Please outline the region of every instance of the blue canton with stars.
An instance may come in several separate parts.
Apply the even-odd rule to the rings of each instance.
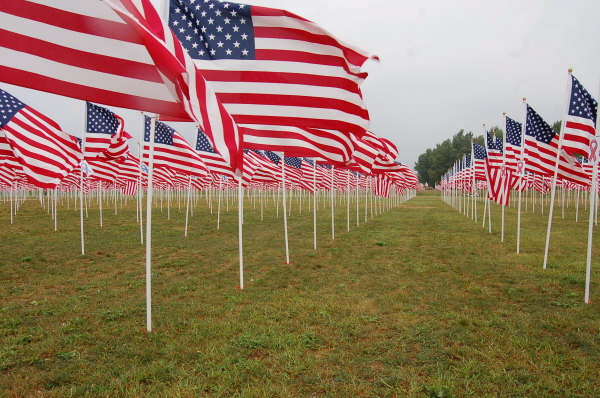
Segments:
[[[190,56],[194,59],[208,60],[225,59],[255,59],[254,29],[251,16],[251,6],[230,2],[219,2],[215,0],[170,0],[169,25]]]
[[[284,162],[288,165],[299,169],[301,168],[302,162],[301,158],[297,157],[284,157]]]
[[[470,154],[466,154],[465,157],[465,168],[467,168],[471,167],[471,156]]]
[[[264,151],[264,153],[273,163],[278,164],[279,164],[280,160],[280,158],[278,155],[271,151]]]
[[[485,147],[475,143],[473,143],[473,151],[474,157],[475,159],[482,160],[486,158],[487,157],[487,153]]]
[[[529,136],[535,137],[537,141],[542,142],[546,144],[550,143],[556,134],[554,130],[549,126],[547,122],[542,119],[540,115],[538,115],[534,109],[527,104],[527,108],[526,125],[525,134]]]
[[[315,165],[314,164],[313,160],[312,160],[308,158],[303,158],[303,161],[306,162],[311,166]]]
[[[521,135],[522,128],[520,123],[514,120],[509,117],[506,117],[506,142],[514,146],[521,146]]]
[[[173,135],[175,130],[163,123],[156,120],[155,137],[154,143],[158,144],[173,145]],[[151,118],[145,115],[145,122],[144,141],[149,143],[150,139],[150,124]]]
[[[26,105],[8,93],[0,89],[0,128],[3,128],[15,115],[17,113],[26,106]]]
[[[486,134],[487,146],[488,150],[496,150],[502,152],[503,148],[502,141],[499,137],[496,137],[491,134],[491,132],[487,132]]]
[[[204,152],[215,153],[216,153],[211,144],[207,136],[199,129],[198,128],[197,133],[196,150]]]
[[[91,133],[95,133],[108,134],[112,135],[116,133],[119,125],[119,121],[111,111],[105,108],[101,107],[87,101],[86,105],[87,113],[86,132]]]
[[[568,115],[573,116],[590,119],[595,127],[598,103],[575,77],[571,75],[572,79],[572,86]]]

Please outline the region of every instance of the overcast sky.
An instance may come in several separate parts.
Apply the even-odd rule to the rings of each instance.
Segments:
[[[462,128],[481,134],[483,122],[489,125],[502,125],[502,111],[522,120],[521,97],[526,96],[530,104],[550,123],[561,118],[566,109],[567,69],[572,66],[575,75],[597,99],[600,83],[600,0],[514,0],[509,1],[453,0],[390,1],[384,0],[257,0],[253,4],[286,9],[318,23],[339,38],[380,56],[381,62],[368,61],[364,69],[370,73],[362,88],[370,114],[372,131],[395,142],[400,150],[399,160],[412,167],[422,152],[456,133]],[[80,136],[84,126],[83,102],[0,83],[0,87],[55,119],[69,133]],[[127,130],[135,135],[142,131],[141,115],[136,112],[113,109],[125,117]],[[192,141],[194,128],[177,124],[178,129]]]

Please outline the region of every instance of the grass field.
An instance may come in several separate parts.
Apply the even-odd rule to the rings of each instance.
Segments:
[[[53,232],[51,219],[35,199],[25,203],[10,226],[7,203],[0,204],[0,396],[223,396],[292,397],[517,396],[600,396],[600,290],[592,283],[592,305],[583,304],[587,223],[585,213],[576,225],[572,206],[563,221],[557,211],[548,270],[541,270],[546,217],[529,212],[523,216],[522,254],[515,255],[515,210],[506,209],[506,242],[499,243],[499,209],[494,208],[492,234],[441,201],[437,193],[421,194],[397,208],[345,233],[345,208],[338,209],[336,240],[331,242],[329,209],[319,208],[319,251],[312,251],[312,216],[293,207],[290,222],[291,265],[285,265],[281,218],[275,219],[273,207],[266,208],[264,222],[249,202],[246,207],[245,236],[246,290],[238,291],[237,215],[233,207],[221,218],[221,230],[216,232],[216,214],[211,216],[202,197],[191,220],[189,237],[183,238],[184,212],[172,208],[170,220],[156,208],[154,213],[153,258],[153,309],[155,333],[145,334],[144,249],[140,244],[133,203],[115,215],[107,209],[103,229],[98,228],[98,210],[91,208],[86,223],[86,256],[79,255],[79,212],[59,207],[58,232]],[[600,238],[596,240],[595,259],[600,255]],[[597,267],[591,281],[599,280]]]

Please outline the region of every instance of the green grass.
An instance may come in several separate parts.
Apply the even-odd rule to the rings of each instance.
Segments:
[[[171,209],[171,220],[155,208],[153,243],[153,334],[145,333],[144,248],[140,244],[133,203],[113,214],[112,208],[104,210],[104,229],[99,229],[97,209],[91,207],[86,224],[86,256],[79,255],[79,212],[59,207],[58,232],[53,232],[52,220],[34,199],[23,204],[13,225],[9,225],[7,202],[0,205],[0,396],[261,396],[381,396],[459,397],[466,396],[600,396],[600,311],[597,284],[592,284],[592,305],[583,304],[587,215],[582,212],[580,223],[574,223],[574,208],[568,208],[565,221],[556,216],[548,270],[541,270],[546,217],[530,212],[523,216],[522,254],[515,255],[515,210],[506,210],[506,242],[499,242],[499,209],[494,207],[492,234],[441,201],[438,195],[426,193],[364,224],[345,230],[345,206],[338,207],[336,241],[330,239],[330,209],[319,208],[319,250],[312,251],[312,216],[305,208],[300,216],[295,199],[289,221],[291,265],[285,265],[281,215],[277,220],[270,204],[261,223],[259,206],[247,202],[245,213],[245,291],[238,290],[237,215],[233,206],[221,217],[221,231],[216,230],[216,213],[211,215],[202,197],[191,219],[189,237],[183,238],[184,210]],[[600,254],[598,239],[594,259]]]

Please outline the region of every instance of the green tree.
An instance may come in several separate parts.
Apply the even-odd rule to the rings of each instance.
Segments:
[[[462,159],[464,155],[471,153],[471,143],[473,142],[484,146],[484,137],[480,136],[474,137],[473,132],[466,132],[462,129],[450,139],[447,139],[433,148],[429,148],[419,156],[415,166],[420,182],[433,186],[440,181],[442,176],[454,165],[457,160]],[[502,138],[504,133],[499,127],[493,127],[489,130],[496,135]]]

